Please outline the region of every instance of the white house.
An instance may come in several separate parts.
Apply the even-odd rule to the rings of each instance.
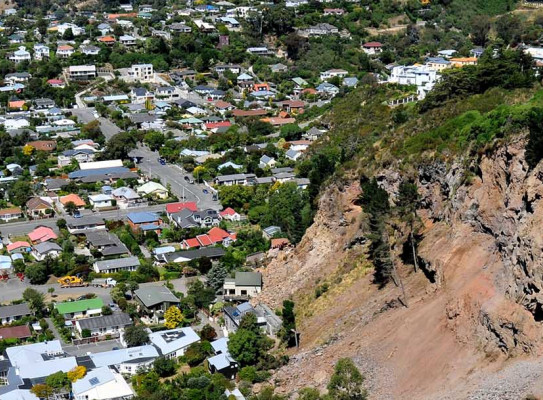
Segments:
[[[69,45],[60,45],[62,46],[58,46],[56,53],[56,54],[58,58],[68,58],[72,56],[73,55],[75,51],[73,47]]]
[[[134,397],[134,393],[128,384],[124,379],[120,373],[115,372],[107,367],[101,367],[90,371],[82,378],[76,381],[72,385],[72,392],[75,400],[99,400],[128,399]]]
[[[89,198],[89,202],[93,207],[94,209],[107,208],[111,207],[113,206],[113,202],[115,199],[113,196],[104,194],[98,194],[94,195],[90,195],[88,198]]]
[[[187,348],[192,344],[200,341],[200,338],[196,332],[190,327],[186,327],[182,328],[174,329],[164,331],[154,332],[149,335],[149,339],[154,346],[158,348],[164,357],[169,358],[175,358],[183,356]]]
[[[94,364],[97,368],[104,367],[115,367],[121,374],[134,375],[140,371],[148,370],[159,355],[157,349],[152,345],[145,345],[143,346],[133,347],[90,354],[90,357]]]
[[[128,187],[121,187],[114,190],[112,194],[117,202],[118,208],[124,209],[137,206],[142,203],[141,198],[134,190]]]
[[[46,257],[57,258],[60,254],[62,252],[62,248],[57,244],[53,242],[43,242],[34,246],[31,253],[36,260],[41,261],[45,259]]]
[[[34,51],[34,58],[37,60],[41,60],[45,58],[49,58],[50,54],[50,50],[49,47],[43,44],[35,44],[33,49]]]
[[[436,70],[424,65],[422,66],[394,66],[391,71],[391,74],[388,80],[389,83],[396,83],[402,85],[416,85],[419,100],[423,99],[429,91],[433,88],[440,78],[440,74]]]
[[[134,64],[129,71],[129,76],[135,80],[144,82],[148,82],[154,80],[154,70],[152,64]]]
[[[68,76],[70,80],[81,80],[83,81],[95,79],[97,75],[97,70],[95,65],[74,65],[68,67]]]
[[[9,56],[9,60],[15,63],[20,63],[25,61],[29,61],[31,60],[31,56],[30,52],[26,50],[25,46],[21,46]]]
[[[161,199],[166,199],[168,196],[168,191],[162,184],[152,181],[150,181],[142,185],[137,188],[137,193],[144,196],[150,196]]]
[[[130,35],[123,35],[119,37],[119,41],[122,45],[127,46],[131,46],[136,45],[136,38]]]
[[[114,273],[122,271],[127,271],[131,272],[136,271],[140,263],[138,257],[132,256],[131,257],[114,259],[106,260],[95,261],[93,265],[94,271],[98,273]]]
[[[348,75],[348,71],[340,69],[331,69],[327,71],[321,72],[320,77],[321,80],[323,81],[336,77],[342,78]]]
[[[118,335],[123,336],[125,327],[132,325],[133,321],[128,314],[121,312],[112,313],[114,314],[82,319],[78,319],[75,324],[76,328],[80,335],[82,335],[84,330],[88,330],[92,336]]]
[[[261,292],[262,288],[262,275],[258,272],[241,272],[237,271],[234,278],[226,278],[223,285],[223,292],[226,297],[230,297],[249,298],[254,296]]]

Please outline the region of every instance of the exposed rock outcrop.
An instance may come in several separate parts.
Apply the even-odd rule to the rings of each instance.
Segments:
[[[286,296],[296,300],[302,347],[289,364],[275,373],[274,381],[283,393],[293,393],[301,386],[323,387],[336,359],[345,356],[352,357],[366,374],[373,398],[468,398],[480,383],[514,368],[520,357],[534,357],[541,354],[543,339],[543,204],[543,164],[530,171],[524,159],[525,139],[519,138],[482,157],[475,164],[462,159],[450,165],[441,162],[423,166],[418,171],[418,184],[422,199],[418,214],[424,224],[418,249],[422,273],[414,273],[412,267],[399,265],[410,301],[410,307],[387,307],[399,298],[399,289],[392,285],[380,291],[372,284],[364,237],[364,213],[354,202],[360,190],[356,182],[341,188],[332,185],[321,196],[317,218],[298,247],[283,258],[277,258],[264,271],[266,286],[261,299],[276,307]],[[396,171],[387,170],[378,174],[380,183],[395,200],[401,177]],[[330,289],[323,295],[315,299],[314,289],[326,281]],[[543,363],[530,363],[534,369],[528,372],[534,377],[543,374]],[[517,396],[534,389],[531,381],[514,390]]]

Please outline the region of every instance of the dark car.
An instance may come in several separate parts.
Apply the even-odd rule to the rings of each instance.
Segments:
[[[166,165],[166,160],[163,158],[158,158],[158,162],[162,165]]]
[[[209,193],[207,189],[203,189],[203,193],[206,194],[208,194]]]

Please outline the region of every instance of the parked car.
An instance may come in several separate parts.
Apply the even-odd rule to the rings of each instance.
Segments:
[[[158,158],[158,162],[162,165],[166,165],[166,160],[163,158]]]

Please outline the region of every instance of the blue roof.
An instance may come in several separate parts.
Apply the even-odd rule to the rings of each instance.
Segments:
[[[149,212],[136,212],[132,213],[127,213],[127,218],[132,222],[138,224],[153,222],[155,222],[159,220],[159,216],[155,213]]]
[[[129,172],[130,170],[125,167],[112,167],[108,168],[102,168],[74,171],[67,176],[71,179],[78,178],[82,178],[90,176],[99,175],[107,175],[112,174]]]
[[[161,225],[151,224],[140,225],[140,229],[144,231],[153,231],[159,229],[161,229]]]

